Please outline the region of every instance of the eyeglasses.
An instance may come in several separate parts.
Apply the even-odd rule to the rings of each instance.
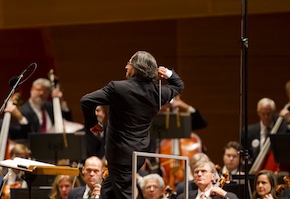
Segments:
[[[155,189],[159,189],[159,186],[155,185],[148,185],[150,186],[146,186],[145,189],[147,190],[151,190],[153,187],[154,191]]]

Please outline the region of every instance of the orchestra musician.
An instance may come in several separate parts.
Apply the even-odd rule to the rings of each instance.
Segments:
[[[276,188],[277,184],[276,177],[272,171],[266,170],[261,170],[255,175],[254,182],[254,191],[252,197],[252,199],[278,199],[276,192]]]
[[[102,180],[103,168],[103,163],[101,159],[95,156],[91,156],[86,159],[83,168],[82,167],[83,181],[85,182],[85,186],[81,186],[76,188],[71,189],[68,196],[68,199],[90,198],[99,198]]]
[[[149,174],[141,178],[139,185],[141,189],[142,193],[142,198],[145,199],[156,199],[165,198],[164,194],[163,193],[165,185],[162,177],[158,174]]]
[[[285,87],[286,93],[288,100],[287,104],[284,107],[280,112],[280,116],[282,116],[286,122],[287,124],[288,131],[290,131],[290,112],[289,114],[290,106],[290,80],[286,83]]]
[[[10,135],[11,140],[17,140],[22,139],[27,140],[28,136],[28,133],[32,133],[49,132],[53,131],[54,119],[53,110],[53,106],[50,97],[59,97],[61,100],[62,117],[70,121],[72,120],[72,115],[67,103],[64,99],[62,91],[58,88],[51,90],[51,83],[48,79],[42,78],[37,78],[32,84],[30,91],[30,97],[19,109],[16,105],[5,108],[5,112],[9,111],[17,120],[16,122],[12,124],[14,130],[11,130]]]
[[[79,187],[80,185],[80,183],[76,176],[62,175],[57,175],[54,180],[49,198],[50,199],[67,199],[69,193],[72,188]]]
[[[205,153],[201,152],[197,153],[196,153],[190,158],[189,162],[190,170],[191,175],[194,176],[194,169],[197,162],[202,161],[210,161],[210,159]],[[177,196],[183,193],[184,193],[184,189],[185,183],[184,181],[178,183],[175,190],[177,195]],[[194,179],[191,179],[188,184],[189,188],[188,190],[190,191],[193,190],[197,190],[197,187],[194,181]]]
[[[198,162],[197,162],[194,168],[194,180],[198,188],[197,190],[193,190],[189,192],[189,198],[203,199],[210,198],[216,199],[220,198],[233,199],[238,199],[238,197],[234,193],[223,190],[222,187],[216,186],[214,186],[213,182],[215,181],[216,175],[216,168],[214,164],[210,161],[200,161]],[[177,199],[180,199],[184,198],[184,193],[178,196]]]
[[[10,197],[10,188],[27,188],[28,186],[26,182],[22,177],[24,173],[20,170],[9,168],[3,168],[2,173],[3,175],[7,175],[5,174],[9,173],[9,177],[5,186],[4,185],[3,194],[3,198],[5,198],[9,199]],[[8,158],[12,160],[17,157],[22,158],[29,159],[30,157],[31,152],[28,148],[28,147],[23,144],[15,144],[13,148],[11,149],[10,154],[10,158]]]
[[[242,164],[243,160],[240,155],[240,151],[242,150],[242,146],[239,142],[235,141],[230,141],[224,146],[223,153],[223,161],[224,165],[221,170],[221,174],[227,172],[225,173],[229,173],[230,177],[231,175],[235,175],[244,174],[244,173],[242,170]],[[237,183],[243,183],[238,180],[232,180],[231,178],[231,181],[233,181]]]
[[[249,139],[245,140],[245,133],[243,128],[243,130],[241,138],[241,142],[243,146],[244,149],[247,141],[247,143],[250,157],[249,162],[249,164],[253,163],[258,155],[263,145],[275,123],[277,119],[276,110],[276,105],[274,101],[272,99],[268,98],[261,98],[257,104],[257,113],[259,117],[259,122],[252,124],[248,126],[248,138]],[[288,132],[287,123],[283,120],[277,132],[278,133],[284,133]]]

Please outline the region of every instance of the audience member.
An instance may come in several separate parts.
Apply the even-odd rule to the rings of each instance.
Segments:
[[[164,196],[163,194],[165,185],[162,177],[158,174],[149,174],[145,176],[140,180],[140,184],[139,185],[142,191],[142,195],[144,199],[156,199],[163,198]]]
[[[101,159],[95,156],[90,156],[92,157],[87,158],[82,169],[83,179],[86,185],[82,186],[72,189],[69,193],[68,199],[90,198],[99,198],[100,194],[102,179],[103,168],[103,164]]]
[[[56,176],[54,181],[52,185],[52,189],[49,198],[52,199],[67,199],[69,193],[72,188],[79,187],[80,185],[80,183],[77,177],[73,176],[63,175],[60,175]]]
[[[244,149],[246,149],[246,143],[247,143],[249,154],[250,155],[249,164],[253,163],[258,155],[269,134],[271,130],[275,124],[277,117],[275,114],[276,108],[275,102],[271,99],[267,98],[263,98],[258,102],[257,107],[257,112],[260,119],[260,121],[254,124],[248,126],[248,132],[247,136],[248,138],[249,139],[245,140],[245,133],[243,129],[241,140]],[[283,121],[278,130],[277,133],[287,132],[287,127],[285,122]]]
[[[252,197],[252,199],[275,199],[279,198],[276,196],[276,187],[277,185],[276,178],[273,172],[268,170],[261,170],[255,175],[254,182],[254,191]]]
[[[112,81],[102,88],[83,96],[81,100],[81,107],[84,115],[86,131],[89,131],[95,125],[99,126],[98,121],[94,113],[95,108],[100,105],[108,105],[109,109],[107,135],[106,142],[106,158],[108,162],[108,166],[109,174],[102,185],[101,197],[127,198],[131,199],[132,191],[132,151],[139,151],[147,152],[150,141],[150,136],[149,132],[153,119],[162,105],[168,103],[171,99],[182,91],[184,87],[184,83],[175,72],[164,67],[158,67],[156,60],[151,54],[145,51],[137,51],[130,59],[125,67],[126,71],[126,80],[116,81]],[[137,171],[141,168],[145,161],[145,157],[140,157],[137,161]],[[159,87],[158,82],[158,77],[165,79],[169,83]]]
[[[189,192],[189,198],[202,198],[200,199],[207,198],[217,198],[215,199],[221,198],[236,199],[238,198],[235,194],[231,192],[227,192],[220,187],[212,185],[216,178],[216,169],[214,164],[210,161],[200,161],[195,164],[193,174],[194,172],[194,180],[198,188],[198,190],[193,190]],[[184,198],[184,193],[176,197],[179,199]]]
[[[63,100],[63,94],[58,88],[51,90],[51,84],[49,80],[44,78],[39,78],[34,81],[30,90],[30,97],[18,110],[18,106],[9,106],[4,110],[10,112],[16,118],[18,122],[12,126],[17,130],[10,132],[10,137],[12,140],[19,139],[28,139],[28,133],[53,132],[54,119],[52,102],[49,100],[50,94],[52,98],[59,97],[61,102],[62,116],[67,120],[72,120],[72,116],[67,104],[65,100]]]

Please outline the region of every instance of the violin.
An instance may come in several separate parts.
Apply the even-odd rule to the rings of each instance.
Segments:
[[[218,187],[222,189],[223,189],[223,188],[225,184],[230,182],[230,176],[228,172],[223,172],[222,175],[222,177],[218,179],[219,180],[215,183],[214,187]],[[213,192],[210,194],[211,196],[220,195],[218,194],[214,192]]]
[[[230,176],[228,172],[223,172],[222,175],[222,177],[218,179],[217,183],[214,185],[217,187],[223,188],[223,187],[225,184],[230,182]]]
[[[281,184],[276,186],[276,191],[278,195],[280,195],[282,190],[284,190],[290,187],[290,177],[288,176],[284,176],[283,179],[285,183],[286,184]]]
[[[177,193],[174,191],[173,190],[170,186],[167,186],[165,190],[165,194],[163,194],[161,198],[171,198],[169,199],[176,198],[177,197]]]

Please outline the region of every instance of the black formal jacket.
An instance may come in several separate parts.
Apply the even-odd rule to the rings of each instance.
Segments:
[[[11,126],[10,137],[12,140],[17,139],[27,139],[29,133],[37,133],[41,132],[41,126],[39,122],[38,118],[36,114],[33,110],[29,102],[30,101],[27,101],[20,107],[20,111],[23,115],[28,121],[28,125],[20,125],[18,122],[14,122]],[[46,101],[44,105],[44,109],[47,111],[52,122],[54,125],[53,107],[52,103],[50,101]],[[65,119],[70,121],[72,120],[72,116],[70,111],[68,112],[64,112],[63,110],[62,114]]]
[[[106,149],[106,157],[109,163],[121,165],[132,165],[132,151],[147,151],[149,146],[150,138],[149,132],[153,118],[159,110],[159,86],[153,82],[136,76],[126,80],[116,81],[112,81],[106,86],[101,89],[97,90],[82,97],[81,102],[81,107],[84,115],[86,132],[97,123],[97,119],[95,115],[95,108],[99,105],[109,105],[109,110],[107,130]],[[183,90],[185,84],[173,70],[172,76],[167,80],[168,84],[161,87],[161,104],[164,105]],[[144,161],[143,157],[138,159],[138,164],[142,165]]]
[[[249,153],[250,157],[250,163],[253,163],[258,155],[260,151],[260,133],[261,129],[260,122],[257,123],[253,124],[252,124],[248,126],[247,143]],[[277,133],[289,133],[287,127],[287,125],[285,121],[283,121],[278,129]],[[241,140],[241,144],[242,144],[244,149],[246,149],[245,130],[244,128],[243,130]],[[258,141],[258,145],[253,144],[256,142],[254,140]],[[275,122],[276,120],[277,116],[276,118],[275,116]]]

